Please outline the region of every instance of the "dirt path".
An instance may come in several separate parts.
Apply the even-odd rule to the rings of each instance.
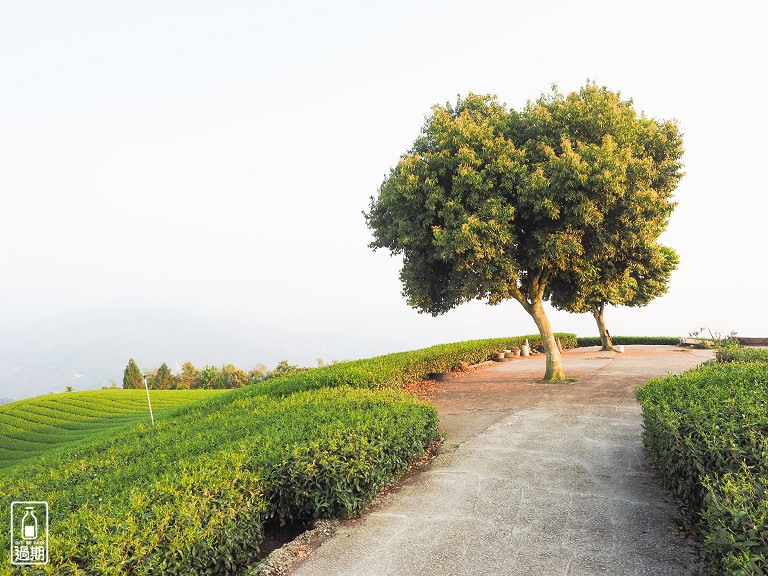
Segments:
[[[703,573],[696,545],[679,533],[680,517],[643,457],[641,441],[641,414],[633,390],[650,378],[683,371],[711,357],[711,353],[658,346],[627,346],[625,354],[605,353],[589,347],[564,353],[566,373],[577,382],[546,385],[539,380],[544,372],[543,356],[497,364],[441,384],[434,397],[447,438],[441,452],[423,472],[412,475],[396,490],[382,498],[364,518],[342,524],[329,539],[291,571],[295,576],[348,575],[616,575],[691,575]]]

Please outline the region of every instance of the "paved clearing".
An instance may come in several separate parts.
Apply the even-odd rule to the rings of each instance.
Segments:
[[[447,437],[441,452],[422,472],[412,475],[396,490],[386,495],[361,519],[343,523],[333,535],[291,572],[296,576],[347,575],[605,575],[690,575],[703,573],[696,544],[679,533],[679,512],[658,484],[641,451],[641,410],[634,397],[634,389],[652,377],[681,372],[710,358],[712,353],[665,346],[627,346],[624,355],[587,348],[564,353],[566,373],[578,381],[550,385],[539,381],[544,372],[544,355],[494,365],[440,384],[434,398]]]

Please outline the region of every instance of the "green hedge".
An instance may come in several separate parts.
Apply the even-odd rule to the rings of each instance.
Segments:
[[[752,362],[756,361],[763,362],[768,362],[768,349],[736,347],[718,348],[716,355],[717,361],[725,363],[730,362]]]
[[[616,336],[611,338],[614,345],[678,345],[680,342],[680,337],[664,336]],[[578,337],[578,347],[582,347],[603,345],[599,336],[592,336],[590,337]]]
[[[764,574],[767,570],[768,509],[765,500],[765,488],[768,484],[768,366],[764,363],[730,362],[703,366],[679,375],[651,381],[637,391],[644,418],[643,438],[647,454],[658,470],[664,483],[682,503],[703,534],[705,549],[711,557],[714,572],[730,574]]]
[[[353,514],[369,503],[379,490],[404,470],[436,438],[438,421],[435,409],[397,391],[339,389],[303,392],[282,398],[257,397],[239,398],[232,394],[228,405],[221,398],[152,427],[145,424],[129,433],[60,455],[44,462],[15,469],[0,482],[0,495],[8,500],[47,500],[51,507],[50,565],[40,568],[40,573],[139,574],[233,574],[258,555],[265,521]],[[0,549],[8,550],[8,534],[0,532]]]
[[[341,385],[376,389],[398,387],[406,383],[426,378],[430,372],[453,371],[465,365],[477,363],[489,359],[493,353],[501,350],[519,348],[527,338],[533,347],[540,341],[540,335],[475,340],[441,345],[413,351],[389,354],[368,359],[340,363],[284,377],[273,378],[241,390],[245,394],[288,394],[298,390],[316,389]],[[556,333],[564,348],[574,348],[576,344],[576,334]]]

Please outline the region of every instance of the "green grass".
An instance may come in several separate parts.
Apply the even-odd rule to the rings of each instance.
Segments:
[[[146,392],[142,390],[109,389],[105,390],[76,392],[45,395],[0,406],[0,470],[16,465],[27,460],[44,458],[52,451],[115,433],[117,429],[149,421]],[[158,420],[168,417],[170,413],[181,407],[220,394],[222,390],[200,390],[184,391],[154,390],[150,392],[154,414]]]

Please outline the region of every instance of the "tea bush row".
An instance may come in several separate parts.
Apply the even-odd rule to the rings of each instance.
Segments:
[[[396,391],[372,391],[341,388],[298,393],[285,397],[230,398],[229,405],[220,401],[215,409],[203,405],[154,426],[142,425],[125,434],[101,440],[52,457],[48,461],[15,468],[0,482],[0,494],[6,500],[47,500],[51,508],[51,563],[38,571],[49,574],[233,574],[258,555],[265,521],[352,515],[367,504],[383,486],[404,470],[437,437],[437,416],[434,408]],[[9,549],[6,531],[0,534],[0,549]]]
[[[42,456],[51,450],[75,443],[120,427],[149,419],[146,395],[144,390],[109,389],[105,390],[51,394],[11,403],[0,407],[0,470],[28,459]],[[152,391],[151,397],[156,416],[161,417],[172,410],[219,394],[223,391],[196,390],[192,391]]]
[[[722,348],[717,350],[716,357],[718,362],[768,362],[768,349],[737,347],[731,347],[727,348]]]
[[[431,372],[451,371],[489,359],[494,351],[519,348],[527,339],[532,346],[540,340],[539,334],[525,336],[476,340],[440,345],[413,351],[389,354],[368,359],[345,362],[287,376],[268,380],[235,392],[250,395],[255,393],[286,394],[294,391],[346,385],[365,388],[397,388],[406,383],[423,379]],[[576,344],[576,335],[567,333],[556,333],[564,348],[574,348]]]
[[[616,336],[611,338],[614,345],[678,345],[680,342],[680,337],[662,336]],[[599,336],[593,337],[578,337],[578,347],[598,346],[603,345]]]
[[[644,418],[643,440],[649,458],[657,468],[664,483],[681,502],[703,535],[704,546],[711,559],[713,572],[723,574],[765,574],[768,570],[768,503],[765,496],[768,483],[768,363],[721,362],[700,367],[679,375],[650,381],[637,391]]]

